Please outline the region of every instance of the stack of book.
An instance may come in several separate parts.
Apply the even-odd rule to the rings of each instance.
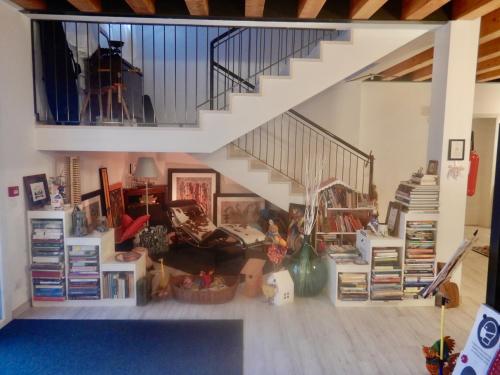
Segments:
[[[358,230],[363,229],[363,225],[360,219],[352,214],[340,214],[328,215],[327,219],[320,223],[319,224],[319,228],[320,232],[348,233],[356,232],[354,231]]]
[[[338,274],[339,282],[339,299],[346,301],[364,301],[368,300],[367,273],[350,273],[343,272]]]
[[[406,249],[405,266],[403,290],[405,298],[418,298],[418,294],[422,288],[427,287],[434,279],[436,221],[408,221],[406,231]]]
[[[33,300],[38,301],[65,301],[65,294],[64,249],[64,239],[63,224],[62,220],[46,219],[33,219],[31,222],[32,229],[31,244],[31,252],[32,258],[31,271],[33,287]]]
[[[103,278],[103,298],[119,299],[130,298],[132,293],[133,287],[132,285],[133,281],[133,274],[130,272],[105,272]]]
[[[349,244],[345,244],[343,245],[333,245],[329,246],[326,250],[330,258],[334,259],[336,263],[340,264],[344,264],[353,263],[360,264],[362,260],[361,254],[357,248]]]
[[[401,274],[400,259],[398,249],[394,248],[373,248],[372,272],[371,285],[371,299],[376,300],[400,300],[402,297],[401,282]]]
[[[396,201],[400,203],[407,211],[415,212],[436,213],[439,209],[439,185],[419,185],[406,181],[400,183],[396,192]]]
[[[98,246],[71,246],[68,252],[69,259],[68,262],[69,266],[68,285],[68,299],[81,300],[100,299],[100,283]]]

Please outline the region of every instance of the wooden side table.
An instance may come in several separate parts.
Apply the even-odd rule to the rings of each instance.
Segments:
[[[149,214],[151,215],[150,224],[151,226],[162,225],[167,225],[166,203],[167,195],[167,185],[154,185],[148,187],[148,192],[150,196],[152,195],[157,198],[156,203],[149,203]],[[133,218],[135,218],[146,214],[146,204],[140,202],[141,197],[146,194],[146,190],[144,186],[143,188],[131,188],[123,189],[125,212]]]

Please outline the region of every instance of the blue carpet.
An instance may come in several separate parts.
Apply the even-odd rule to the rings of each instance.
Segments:
[[[239,320],[160,321],[154,320],[14,320],[0,331],[0,375],[72,375],[89,374],[122,375],[126,374],[137,375],[192,375],[237,375],[243,373],[243,322]]]

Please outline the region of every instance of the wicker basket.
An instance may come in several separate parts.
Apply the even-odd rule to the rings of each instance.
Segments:
[[[174,298],[183,302],[197,304],[220,304],[228,302],[234,298],[239,282],[238,276],[223,276],[227,287],[219,290],[199,289],[201,290],[186,289],[182,287],[182,282],[186,276],[175,276],[170,279]]]

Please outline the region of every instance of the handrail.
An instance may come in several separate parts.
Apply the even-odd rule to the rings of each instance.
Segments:
[[[366,158],[370,158],[370,155],[351,144],[339,137],[329,131],[305,116],[290,108],[287,112],[288,112],[299,118],[318,130],[323,133],[334,139],[338,142],[349,148],[354,151]]]

